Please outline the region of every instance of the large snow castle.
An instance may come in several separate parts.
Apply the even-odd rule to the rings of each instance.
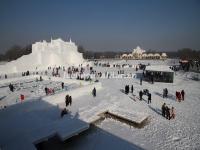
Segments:
[[[48,66],[54,67],[55,66],[72,66],[70,65],[78,66],[78,65],[83,63],[84,60],[82,55],[83,54],[78,52],[76,44],[70,40],[71,41],[63,41],[62,39],[58,38],[59,39],[52,40],[52,38],[50,42],[45,41],[39,42],[32,44],[32,53],[28,55],[25,55],[12,62],[9,62],[2,66],[0,66],[0,73],[12,73],[24,71],[29,70],[33,70],[31,71],[38,69],[38,70],[47,69]]]

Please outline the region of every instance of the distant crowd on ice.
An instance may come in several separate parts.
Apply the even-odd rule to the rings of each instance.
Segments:
[[[167,103],[164,103],[161,108],[162,112],[162,116],[169,120],[171,119],[175,119],[175,109],[172,105],[171,109],[165,104]]]
[[[170,120],[170,119],[174,119],[175,117],[175,109],[172,105],[171,109],[165,104],[167,103],[163,103],[163,104],[161,108],[162,112],[162,116],[165,117]],[[183,90],[181,90],[181,92],[176,91],[175,96],[176,94],[176,100],[180,102],[181,102],[182,99],[184,102],[185,96],[185,91]],[[163,90],[163,98],[167,98],[168,96],[168,89],[166,88],[164,89]]]
[[[165,104],[167,103],[164,103],[161,108],[162,112],[162,116],[165,117],[165,118],[171,120],[169,119],[174,119],[175,117],[175,109],[172,105],[171,110],[170,107]],[[152,99],[151,94],[148,89],[144,89],[139,91],[139,99],[140,101],[144,100],[143,97],[145,94],[147,97],[147,103],[150,104]],[[181,92],[176,91],[175,96],[176,94],[176,101],[180,102],[183,101],[184,101],[185,97],[185,91],[183,90],[179,91]],[[129,86],[130,85],[126,85],[125,84],[124,93],[128,95],[130,91],[134,97],[133,98],[136,102],[136,95],[133,94],[134,89],[133,85]],[[166,88],[163,89],[163,93],[162,97],[164,98],[168,98],[168,89]]]
[[[148,89],[144,89],[143,92],[141,89],[139,92],[139,100],[143,100],[143,95],[146,95],[148,98],[147,104],[148,102],[148,104],[151,103],[151,94]],[[130,91],[133,95],[134,88],[132,84],[131,87],[131,89],[129,85],[125,85],[125,88],[124,93],[128,95]]]
[[[109,79],[110,78],[112,74],[111,73],[106,71],[107,72],[101,73],[103,72],[98,72],[91,67],[92,66],[87,65],[86,68],[82,67],[82,65],[78,65],[80,66],[78,67],[71,66],[67,68],[59,66],[60,67],[48,67],[47,69],[44,73],[44,75],[48,75],[49,70],[50,71],[52,76],[59,77],[61,76],[60,73],[61,70],[69,75],[70,79],[72,76],[77,75],[77,80],[83,80],[90,81],[92,80],[90,75],[95,75],[95,78],[102,77],[104,73],[104,75]],[[170,110],[170,108],[164,104],[163,103],[162,110],[162,115],[168,119],[175,118],[175,110],[173,106]],[[152,99],[152,96],[148,89],[144,89],[139,91],[139,100],[143,100],[143,96],[146,95],[148,98],[148,104],[150,104]],[[124,70],[123,68],[129,67],[133,67],[133,66],[126,64],[118,65],[120,64],[114,64],[113,67],[116,67],[120,69],[117,71],[117,75],[124,74]],[[184,90],[181,90],[181,92],[177,91],[176,92],[175,94],[176,98],[179,102],[184,99],[185,94]],[[72,104],[72,97],[68,95],[65,99],[65,103],[66,107]],[[55,92],[53,88],[51,88],[45,87],[44,92],[45,90],[46,95],[54,94]],[[145,70],[146,65],[140,64],[135,66],[134,66],[136,71],[141,70]],[[128,94],[130,90],[132,94],[134,89],[132,84],[131,88],[130,89],[129,85],[125,85],[125,93]],[[110,63],[104,64],[98,63],[96,62],[95,66],[110,67]],[[168,89],[166,88],[164,89],[163,90],[163,98],[167,98],[168,96]],[[151,74],[150,79],[153,85],[154,82],[154,78],[161,76],[159,74],[157,75],[152,76]],[[83,73],[87,70],[86,69],[89,70],[89,76],[85,77],[83,77]],[[31,74],[29,71],[25,71],[27,72],[22,72],[22,76],[27,76]],[[11,83],[9,86],[10,91],[14,92],[14,87]],[[95,87],[92,91],[92,95],[96,98],[96,90]],[[61,116],[67,112],[66,108],[61,112]],[[143,79],[141,76],[140,81],[140,85],[142,85]],[[21,100],[24,100],[24,95],[20,95]],[[64,84],[62,81],[61,86],[63,90],[64,88]],[[171,67],[172,70],[176,70],[178,68]],[[33,72],[33,74],[39,74],[39,72]],[[43,81],[41,75],[39,81]],[[5,79],[7,79],[7,74],[5,74]],[[143,76],[145,76],[144,72],[143,71]],[[97,78],[95,81],[98,82]],[[171,112],[171,113],[168,112],[172,111]]]

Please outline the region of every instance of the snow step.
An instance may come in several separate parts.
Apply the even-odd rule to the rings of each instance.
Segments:
[[[131,110],[125,110],[127,111],[120,109],[111,109],[113,110],[109,110],[108,113],[110,113],[110,114],[120,118],[124,120],[126,120],[130,122],[137,123],[135,124],[140,124],[144,122],[144,121],[148,119],[149,115],[147,114],[135,112]]]
[[[100,103],[100,104],[96,106],[91,108],[92,107],[88,107],[84,108],[84,111],[80,112],[79,113],[80,117],[78,117],[82,120],[83,120],[88,123],[92,123],[100,119],[102,117],[98,114],[101,114],[109,110],[111,104],[107,103]]]

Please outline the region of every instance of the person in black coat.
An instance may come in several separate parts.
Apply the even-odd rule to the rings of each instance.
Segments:
[[[68,111],[65,107],[61,112],[61,119],[66,113],[67,115]]]
[[[94,86],[94,89],[92,91],[93,97],[96,97],[96,88]]]
[[[143,92],[141,90],[139,93],[140,100],[142,100]]]
[[[65,102],[66,108],[69,104],[69,95],[66,95],[65,100]]]
[[[61,83],[62,89],[64,89],[64,82]]]
[[[170,109],[167,105],[166,108],[166,119],[170,120]]]
[[[163,98],[165,98],[165,89],[163,89]]]
[[[131,88],[131,92],[132,94],[134,89],[132,84]]]
[[[165,96],[167,99],[168,95],[168,89],[166,87],[165,92]]]
[[[165,117],[166,115],[166,106],[165,102],[162,106],[161,111],[162,109],[162,116]]]
[[[129,85],[127,85],[127,94],[129,94],[129,89],[130,91],[129,86]]]
[[[183,89],[181,92],[182,100],[184,100],[185,95],[185,91]]]
[[[125,87],[125,94],[128,94],[129,88],[127,84]]]
[[[14,87],[10,82],[9,87],[10,91],[14,92]]]
[[[45,87],[45,92],[47,96],[48,94],[48,89],[49,88]]]
[[[151,93],[149,93],[148,96],[148,104],[151,103]]]
[[[69,101],[70,107],[72,104],[72,98],[73,97],[69,96]]]

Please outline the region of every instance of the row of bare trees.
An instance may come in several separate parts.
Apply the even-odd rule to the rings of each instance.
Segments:
[[[26,45],[28,46],[23,47],[16,45],[8,49],[5,54],[0,54],[0,61],[11,61],[16,59],[24,55],[30,54],[32,52],[31,45]],[[82,46],[78,46],[78,51],[83,54],[84,59],[93,59],[110,58],[117,58],[124,53],[132,53],[130,52],[116,52],[112,51],[100,52],[89,51],[87,50]],[[177,51],[171,52],[166,52],[169,58],[177,58],[191,60],[200,60],[200,50],[193,50],[189,48],[184,48]]]
[[[5,54],[0,54],[0,61],[10,61],[15,60],[20,57],[24,55],[30,54],[32,51],[31,45],[26,45],[28,46],[23,47],[16,45],[13,46],[6,51]]]

